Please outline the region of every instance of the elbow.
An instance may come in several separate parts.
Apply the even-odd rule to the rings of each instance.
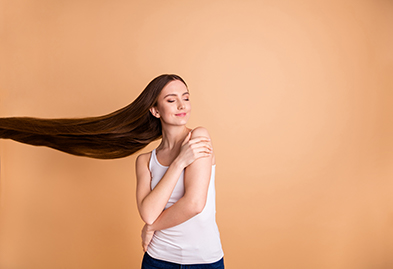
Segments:
[[[154,220],[146,218],[142,218],[142,220],[143,220],[145,224],[150,225],[152,225],[154,222]]]
[[[144,220],[142,221],[148,225],[152,225],[156,220],[156,218],[155,218],[150,214],[146,214],[146,213],[144,214],[139,214],[141,215],[141,219]]]
[[[190,201],[189,206],[190,213],[195,216],[196,215],[200,214],[203,210],[204,209],[206,204],[206,200],[202,199],[198,199],[196,200]]]

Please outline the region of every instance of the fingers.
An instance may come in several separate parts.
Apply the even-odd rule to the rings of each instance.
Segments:
[[[200,136],[198,137],[196,137],[190,140],[189,138],[189,143],[192,144],[203,142],[207,142],[211,143],[211,141],[208,137]]]
[[[146,252],[148,247],[149,243],[143,240],[142,241],[142,248],[144,252]]]
[[[212,151],[202,151],[195,154],[195,159],[197,159],[205,157],[210,157],[212,155]]]
[[[182,144],[182,147],[186,145],[188,142],[188,146],[189,146],[193,149],[195,149],[201,147],[205,147],[212,151],[212,146],[210,138],[203,136],[196,137],[192,139],[190,139],[191,135],[191,132],[190,132],[185,139]]]
[[[190,147],[193,151],[198,151],[196,152],[203,151],[210,152],[210,154],[213,150],[212,146],[210,142],[200,141],[202,142],[194,143],[196,144],[191,144]]]
[[[211,152],[213,150],[211,142],[209,138],[205,137],[196,137],[198,138],[194,138],[186,143],[182,145],[182,148],[189,148],[194,151],[197,150],[197,151],[203,149],[201,148],[205,148],[206,150]]]
[[[184,141],[184,143],[181,148],[181,153],[180,151],[179,156],[182,161],[182,165],[185,167],[189,166],[192,163],[196,160],[200,158],[207,157],[211,157],[213,153],[213,150],[211,142],[209,137],[201,136],[195,137],[191,139],[190,140],[191,133],[189,133],[187,137]]]
[[[202,142],[200,142],[197,144],[190,145],[191,152],[195,159],[197,159],[201,157],[209,157],[213,153],[213,149],[210,143]]]
[[[190,131],[184,140],[182,144],[183,145],[190,141],[191,136],[191,132]]]
[[[146,252],[154,234],[154,231],[150,230],[149,231],[148,225],[145,224],[143,228],[141,233],[142,245],[143,251],[145,251]]]
[[[201,137],[192,138],[194,139],[189,140],[188,144],[191,146],[196,145],[208,145],[211,149],[212,147],[211,140],[207,137],[199,136]]]
[[[147,241],[142,240],[142,248],[144,252],[146,252],[148,247],[149,243],[145,242]]]

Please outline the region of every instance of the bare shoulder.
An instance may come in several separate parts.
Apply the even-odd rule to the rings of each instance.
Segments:
[[[192,133],[191,138],[201,137],[205,137],[209,139],[211,139],[210,135],[207,129],[201,126],[194,129],[193,129]],[[214,151],[213,150],[212,159],[212,165],[215,165],[216,160],[215,157]],[[211,140],[210,141],[211,143]]]
[[[152,152],[147,152],[149,153],[144,153],[139,155],[136,160],[136,164],[137,168],[139,166],[143,166],[148,165],[150,158]]]
[[[193,138],[203,136],[209,138],[210,138],[210,135],[208,131],[205,127],[200,126],[192,130],[192,133],[191,137]]]

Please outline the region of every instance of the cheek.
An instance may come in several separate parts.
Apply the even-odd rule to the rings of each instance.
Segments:
[[[157,106],[157,110],[161,113],[166,113],[164,112],[168,110],[168,106],[167,108],[166,104],[162,103],[158,103]]]
[[[176,113],[177,109],[176,107],[172,106],[165,106],[165,105],[161,107],[161,110],[159,110],[161,115],[163,116],[167,115],[171,115],[175,113]]]

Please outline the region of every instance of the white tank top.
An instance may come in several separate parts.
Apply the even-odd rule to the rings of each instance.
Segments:
[[[223,253],[221,245],[220,236],[215,218],[216,211],[215,202],[215,165],[213,165],[208,190],[206,205],[201,213],[186,221],[176,226],[164,230],[156,231],[149,246],[147,251],[150,256],[157,259],[182,264],[199,264],[212,263],[218,261],[223,257]],[[149,165],[149,169],[151,173],[151,190],[155,187],[169,168],[159,163],[156,156],[156,150],[154,149],[151,154]],[[184,195],[184,169],[165,208],[166,209],[172,205]]]

